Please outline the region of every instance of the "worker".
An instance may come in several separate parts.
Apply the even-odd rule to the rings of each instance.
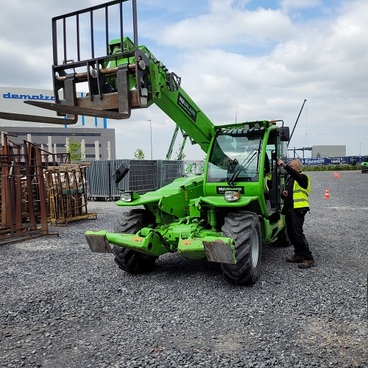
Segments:
[[[304,234],[303,228],[305,216],[309,209],[308,197],[311,189],[311,181],[308,175],[302,173],[303,166],[299,159],[293,159],[288,166],[282,159],[277,159],[277,164],[285,169],[288,174],[284,190],[282,191],[281,196],[284,200],[284,205],[281,213],[285,215],[287,232],[289,236],[290,240],[294,247],[294,254],[286,259],[287,262],[298,263],[299,268],[304,269],[312,267],[315,263],[307,240]]]

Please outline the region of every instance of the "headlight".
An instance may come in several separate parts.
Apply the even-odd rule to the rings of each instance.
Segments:
[[[240,193],[237,191],[232,191],[228,190],[230,191],[225,191],[224,195],[224,199],[229,202],[233,202],[239,200],[240,198]]]
[[[131,202],[133,199],[133,195],[132,197],[133,192],[123,192],[120,197],[121,200],[127,202]]]
[[[125,202],[131,202],[136,200],[140,198],[140,195],[134,191],[123,191],[120,196],[120,200],[124,201]]]

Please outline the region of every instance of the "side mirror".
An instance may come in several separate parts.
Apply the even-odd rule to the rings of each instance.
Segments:
[[[126,163],[122,163],[116,170],[113,174],[112,177],[115,183],[117,184],[125,177],[129,170],[129,168],[124,164]]]
[[[290,127],[282,126],[279,131],[280,137],[280,141],[290,141],[290,135],[289,128]]]

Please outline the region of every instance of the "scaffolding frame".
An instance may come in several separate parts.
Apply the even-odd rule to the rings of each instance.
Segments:
[[[62,225],[72,221],[87,219],[97,219],[97,213],[88,213],[87,202],[88,204],[88,192],[86,176],[86,169],[90,164],[63,164],[59,166],[48,166],[45,175],[48,191],[50,220],[52,224]]]
[[[35,144],[25,141],[23,147],[17,145],[9,140],[7,134],[2,133],[1,137],[2,143],[0,150],[0,216],[1,220],[0,227],[0,244],[5,244],[14,242],[28,238],[33,238],[48,235],[56,235],[49,233],[48,226],[48,216],[47,193],[43,175],[42,154],[40,149]]]

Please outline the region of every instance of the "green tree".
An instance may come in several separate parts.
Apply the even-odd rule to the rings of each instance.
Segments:
[[[142,149],[138,148],[134,153],[134,159],[141,160],[143,160],[145,157],[145,155]]]
[[[82,154],[81,149],[81,143],[74,142],[70,142],[68,148],[68,153],[70,154],[70,158],[71,162],[77,162],[81,161]]]

